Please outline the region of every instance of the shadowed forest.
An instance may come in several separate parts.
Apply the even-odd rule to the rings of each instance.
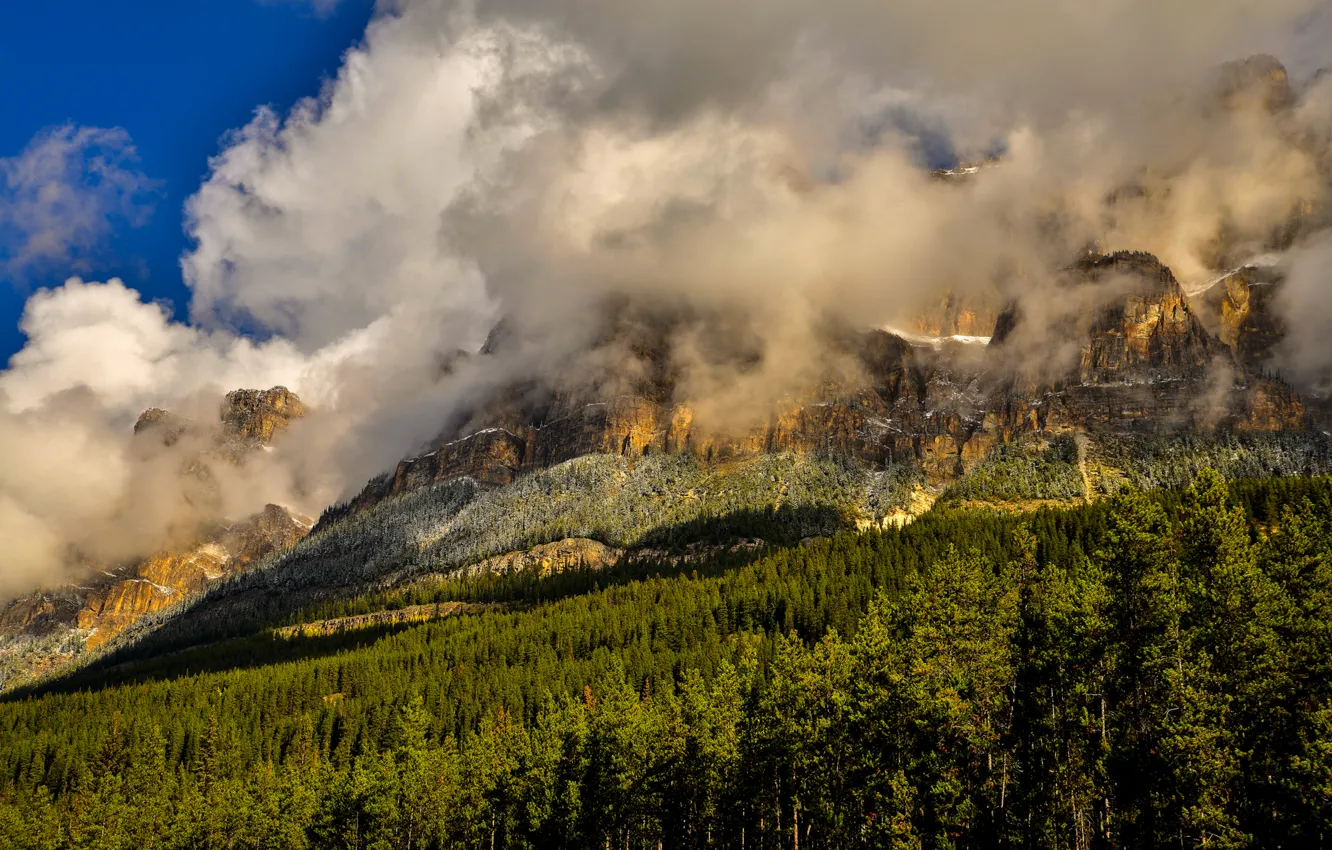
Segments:
[[[1127,488],[1094,506],[1013,516],[943,509],[901,530],[845,535],[752,552],[720,552],[704,563],[632,562],[607,571],[445,580],[337,604],[340,612],[446,600],[497,602],[503,609],[308,641],[279,638],[271,630],[97,670],[0,704],[0,845],[18,848],[806,847],[1320,847],[1332,824],[1332,493],[1328,479],[1264,479],[1228,484],[1206,471],[1186,491],[1144,493]]]

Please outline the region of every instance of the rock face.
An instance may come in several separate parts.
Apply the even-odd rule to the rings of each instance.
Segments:
[[[1089,258],[1076,268],[1085,276],[1084,286],[1099,286],[1117,277],[1130,281],[1126,294],[1113,299],[1094,320],[1078,361],[1077,381],[1082,385],[1111,384],[1200,379],[1223,351],[1190,308],[1184,294],[1169,270],[1153,257],[1143,254],[1119,254],[1106,257]]]
[[[556,542],[536,546],[526,551],[515,552],[487,559],[465,569],[465,575],[484,575],[491,574],[504,575],[531,572],[544,576],[577,569],[601,570],[616,564],[624,554],[623,550],[609,547],[597,541],[584,538],[570,538]]]
[[[1071,269],[1073,287],[1116,286],[1117,294],[1093,315],[1074,363],[1063,373],[1045,381],[1011,382],[991,400],[990,412],[1005,437],[1015,430],[1110,430],[1149,431],[1208,430],[1221,427],[1243,430],[1300,430],[1307,427],[1302,402],[1288,386],[1247,369],[1222,340],[1208,331],[1168,269],[1151,255],[1130,253],[1088,258]],[[1014,345],[1026,331],[1020,318],[1011,311],[1000,318],[992,346]]]
[[[269,445],[295,421],[307,415],[308,410],[296,394],[282,386],[266,390],[240,389],[227,394],[220,408],[217,421],[212,423],[197,422],[159,408],[152,408],[141,414],[134,427],[135,437],[155,440],[168,447],[176,445],[185,436],[197,437],[202,447],[232,462],[240,462],[248,451]]]
[[[363,615],[336,618],[274,629],[275,636],[288,639],[326,636],[354,630],[423,622],[466,613],[478,613],[503,609],[503,605],[493,604],[451,602],[411,606],[399,609],[381,611]]]
[[[90,591],[76,617],[76,628],[89,632],[86,645],[89,650],[101,645],[144,616],[202,591],[212,581],[293,545],[309,532],[311,521],[280,506],[270,505],[261,512],[234,526],[222,528],[182,551],[160,553],[128,568],[124,579]]]
[[[0,611],[0,689],[10,687],[68,662],[79,652],[100,647],[145,616],[182,601],[204,590],[210,582],[293,545],[309,532],[312,520],[271,504],[261,512],[229,527],[218,527],[189,546],[158,554],[135,563],[97,573],[84,584],[45,590],[16,600]],[[51,638],[60,638],[55,652],[49,646]]]
[[[1211,329],[1233,352],[1237,360],[1251,371],[1260,372],[1269,366],[1270,357],[1285,333],[1284,321],[1276,314],[1274,307],[1275,297],[1283,282],[1281,276],[1273,270],[1251,267],[1246,267],[1230,274],[1218,281],[1200,295],[1200,313]]]
[[[218,502],[205,456],[241,465],[249,453],[269,444],[307,410],[293,393],[281,387],[266,391],[244,390],[229,394],[220,411],[218,423],[211,428],[156,408],[141,414],[134,428],[135,436],[149,450],[182,446],[181,475],[191,502],[197,509],[188,543],[132,563],[90,567],[88,578],[75,585],[45,590],[13,601],[0,610],[0,689],[59,666],[80,651],[101,646],[141,618],[204,591],[209,583],[294,544],[308,534],[314,521],[275,504],[237,523],[224,523],[208,513]],[[185,449],[181,440],[198,438]]]
[[[276,387],[265,391],[253,390],[236,390],[227,395],[220,414],[224,436],[228,439],[261,445],[269,445],[279,433],[285,430],[293,420],[304,417],[309,411],[296,395],[284,387]]]
[[[392,473],[373,480],[348,506],[325,514],[324,523],[418,488],[464,476],[489,485],[505,485],[524,471],[551,466],[586,454],[603,453],[627,456],[689,452],[714,463],[769,452],[829,452],[852,457],[876,467],[914,459],[939,478],[951,477],[965,461],[967,440],[983,423],[984,393],[979,377],[955,366],[947,352],[912,345],[890,333],[876,331],[842,341],[874,382],[863,386],[831,381],[802,393],[801,401],[773,416],[767,426],[736,435],[711,433],[697,427],[693,407],[676,399],[667,356],[653,347],[640,350],[622,368],[635,379],[557,388],[542,405],[516,413],[503,402],[487,427],[450,437],[420,456],[402,461]]]
[[[135,437],[158,439],[163,445],[174,446],[190,427],[188,421],[160,408],[151,408],[140,415],[134,427]]]
[[[950,293],[935,304],[930,305],[916,315],[912,323],[912,330],[923,335],[935,337],[987,337],[992,334],[1002,308],[997,296],[987,298],[978,296],[966,298]]]
[[[1217,88],[1218,99],[1224,107],[1232,109],[1255,106],[1265,111],[1274,113],[1288,109],[1296,103],[1297,99],[1295,91],[1290,82],[1287,70],[1276,57],[1260,53],[1241,60],[1229,62],[1221,66]]]
[[[831,452],[880,468],[899,463],[917,464],[930,484],[940,485],[966,472],[1001,442],[1033,434],[1127,430],[1209,429],[1280,430],[1305,428],[1303,404],[1287,385],[1263,378],[1200,320],[1170,270],[1149,254],[1124,253],[1089,256],[1068,270],[1069,296],[1089,297],[1099,305],[1081,326],[1055,329],[1075,350],[1064,366],[1014,374],[993,367],[1013,348],[1051,330],[1029,326],[1017,308],[999,313],[990,329],[979,324],[982,315],[945,304],[944,323],[929,330],[982,331],[993,338],[982,359],[974,356],[975,345],[915,345],[886,331],[833,335],[828,345],[859,364],[862,380],[832,379],[800,393],[764,427],[740,434],[713,434],[698,429],[692,405],[677,396],[667,332],[640,335],[614,373],[553,388],[538,405],[514,403],[513,398],[532,399],[531,387],[502,396],[472,421],[483,426],[449,434],[420,456],[402,461],[393,472],[374,480],[349,505],[325,515],[325,522],[421,487],[466,476],[488,485],[506,485],[521,473],[590,453],[635,454],[690,452],[713,462],[768,452]]]

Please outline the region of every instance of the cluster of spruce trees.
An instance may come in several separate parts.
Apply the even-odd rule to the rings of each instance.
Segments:
[[[0,705],[0,846],[165,848],[694,847],[1317,847],[1332,836],[1332,489],[1327,480],[1270,480],[1228,489],[1209,472],[1184,494],[1123,493],[1091,508],[1018,517],[956,512],[928,516],[911,527],[777,550],[747,564],[725,559],[681,573],[588,576],[562,585],[575,595],[338,643],[330,655],[267,634],[206,646],[98,674],[119,683],[88,688],[88,681]]]

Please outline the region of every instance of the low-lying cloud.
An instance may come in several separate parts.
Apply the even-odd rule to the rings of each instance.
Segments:
[[[138,412],[149,405],[180,409],[239,386],[288,385],[316,408],[249,483],[236,481],[226,510],[243,512],[283,498],[309,512],[348,494],[513,378],[561,374],[599,332],[605,304],[626,301],[710,317],[679,332],[680,390],[715,427],[736,426],[828,368],[818,349],[829,325],[899,326],[944,295],[1024,300],[1029,320],[1044,306],[1056,326],[1059,270],[1088,247],[1154,251],[1194,290],[1256,254],[1287,251],[1308,271],[1290,291],[1317,304],[1327,289],[1316,252],[1332,167],[1330,77],[1310,78],[1328,59],[1327,23],[1314,0],[1211,0],[893,4],[783,0],[764,4],[601,0],[386,0],[333,82],[284,117],[265,110],[227,139],[185,215],[194,246],[181,263],[193,295],[189,324],[178,324],[117,282],[69,284],[34,296],[23,321],[30,342],[0,378],[6,420],[25,461],[0,470],[0,536],[23,533],[30,545],[0,567],[0,595],[47,575],[79,529],[99,529],[116,553],[160,546],[169,511],[135,495],[138,465],[126,434]],[[475,352],[501,316],[515,343],[503,357],[456,359],[456,352]],[[1221,63],[1259,51],[1279,55],[1299,75],[1288,80],[1262,62],[1223,73]],[[942,157],[975,161],[999,158],[962,181],[929,174]],[[1293,359],[1321,343],[1324,321],[1291,324]],[[77,499],[34,473],[57,451],[74,460],[53,479],[84,489]],[[743,341],[744,356],[720,355],[708,332]]]

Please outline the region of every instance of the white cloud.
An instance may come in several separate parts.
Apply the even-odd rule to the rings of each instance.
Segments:
[[[207,389],[298,383],[308,362],[281,338],[262,345],[231,334],[211,334],[172,321],[160,305],[142,302],[140,294],[116,279],[101,283],[71,279],[58,288],[36,292],[28,301],[20,327],[29,340],[0,376],[0,390],[13,412],[39,409],[59,394],[75,389],[88,393],[108,412],[129,424],[146,407],[187,398]]]
[[[403,21],[390,17],[373,23],[363,48],[349,52],[337,81],[322,98],[301,102],[284,121],[266,109],[230,139],[226,150],[212,161],[212,175],[188,205],[188,227],[198,246],[183,262],[186,283],[193,289],[192,318],[206,327],[257,327],[288,337],[307,350],[321,347],[398,309],[471,309],[484,305],[479,279],[447,249],[441,234],[442,215],[475,173],[465,148],[475,109],[475,91],[496,74],[483,42],[416,41],[402,37]]]
[[[1206,113],[1196,99],[1214,63],[1271,43],[1311,0],[1123,0],[1098,4],[1029,0],[1003,6],[966,0],[921,5],[804,0],[720,6],[710,0],[388,0],[325,91],[281,117],[265,109],[227,140],[186,214],[194,245],[181,264],[194,298],[184,325],[119,282],[70,282],[32,297],[22,324],[29,343],[0,378],[0,436],[11,432],[25,463],[0,467],[0,526],[35,542],[0,571],[58,559],[60,545],[110,523],[141,477],[127,446],[129,422],[147,405],[189,409],[201,392],[287,384],[320,410],[274,453],[284,466],[238,489],[237,511],[298,489],[315,512],[432,437],[478,386],[506,377],[441,367],[452,351],[476,349],[499,312],[518,317],[536,356],[512,369],[565,368],[570,341],[590,327],[588,303],[607,293],[645,294],[743,314],[736,327],[767,344],[765,363],[741,376],[696,370],[681,381],[686,391],[725,393],[725,405],[762,404],[818,360],[808,356],[815,326],[830,313],[877,325],[941,288],[991,284],[998,268],[1022,268],[1031,282],[1092,234],[1117,247],[1156,249],[1182,268],[1204,264],[1199,248],[1224,225],[1258,234],[1322,178],[1307,154],[1273,123]],[[108,214],[134,219],[148,183],[135,171],[124,133],[59,128],[4,166],[0,249],[7,264],[73,259],[104,234]],[[874,110],[929,109],[929,129],[969,154],[1006,139],[1007,163],[961,186],[926,179],[910,140]],[[1157,182],[1107,216],[1105,198],[1146,173]],[[163,523],[145,521],[116,546],[154,546]],[[1320,117],[1299,116],[1297,138],[1319,138]]]
[[[22,282],[32,270],[76,267],[83,253],[93,248],[109,234],[114,221],[136,226],[144,223],[151,212],[152,195],[158,184],[137,169],[137,156],[125,130],[64,125],[39,133],[19,155],[0,160],[0,275]]]
[[[315,513],[339,494],[342,477],[302,466],[308,454],[276,452],[250,459],[242,470],[197,453],[209,447],[222,393],[240,387],[309,386],[309,400],[328,403],[318,389],[336,384],[336,370],[357,353],[349,347],[333,347],[324,358],[307,358],[281,338],[259,343],[229,333],[211,333],[171,321],[166,312],[117,280],[99,283],[75,279],[30,297],[21,326],[29,341],[0,376],[0,540],[16,541],[0,554],[0,597],[74,577],[84,560],[113,562],[146,555],[193,533],[201,518],[184,494],[193,485],[179,470],[204,459],[218,488],[220,517],[246,516],[272,501]],[[196,433],[170,450],[132,437],[132,427],[140,411],[159,405],[201,423]]]

